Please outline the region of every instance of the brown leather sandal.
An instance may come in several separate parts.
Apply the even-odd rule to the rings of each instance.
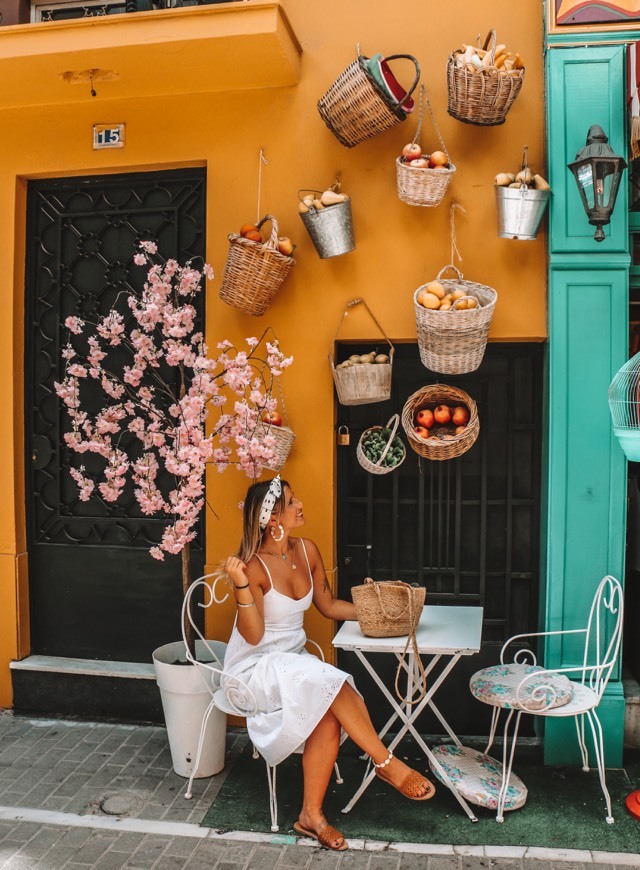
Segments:
[[[399,786],[397,786],[388,779],[383,776],[381,772],[390,762],[394,754],[390,751],[386,760],[378,764],[374,763],[375,773],[379,779],[395,788],[404,796],[412,800],[420,801],[429,799],[435,795],[435,786],[425,777],[416,771],[412,769]],[[426,784],[428,790],[423,794],[419,794],[420,788]]]
[[[296,832],[302,835],[316,840],[325,848],[336,851],[343,851],[347,849],[348,845],[344,839],[344,835],[332,826],[328,824],[317,833],[312,830],[305,828],[296,821],[292,826]],[[333,845],[333,842],[342,837],[342,843],[338,846]]]

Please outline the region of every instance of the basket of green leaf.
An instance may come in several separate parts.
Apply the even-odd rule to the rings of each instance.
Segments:
[[[385,474],[400,466],[406,457],[406,449],[400,437],[396,434],[399,423],[399,415],[395,414],[387,423],[385,427],[375,426],[365,430],[359,440],[356,453],[360,465],[367,471],[374,474]]]

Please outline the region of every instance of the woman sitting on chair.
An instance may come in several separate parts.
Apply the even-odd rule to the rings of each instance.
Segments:
[[[340,744],[347,736],[374,761],[376,775],[412,800],[427,800],[436,792],[431,782],[393,756],[378,738],[361,695],[356,691],[352,676],[305,652],[304,614],[313,602],[323,615],[334,620],[355,620],[355,605],[332,596],[319,550],[312,541],[290,535],[305,524],[302,502],[295,497],[287,482],[277,478],[254,484],[248,490],[244,504],[242,544],[237,555],[228,558],[224,567],[232,585],[238,609],[236,622],[227,649],[224,666],[225,674],[240,677],[256,697],[258,712],[246,718],[249,737],[268,764],[275,765],[301,748],[304,783],[302,806],[294,831],[313,838],[328,849],[341,850],[348,848],[343,835],[327,823],[323,811],[323,803]]]

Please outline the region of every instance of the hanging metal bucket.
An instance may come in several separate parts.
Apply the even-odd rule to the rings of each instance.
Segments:
[[[344,254],[354,249],[355,245],[351,205],[351,200],[347,198],[345,202],[333,204],[322,209],[310,208],[307,212],[299,214],[321,259],[328,258]]]
[[[551,194],[551,190],[537,190],[524,187],[519,188],[512,188],[495,186],[498,218],[498,237],[503,238],[525,240],[534,240]]]

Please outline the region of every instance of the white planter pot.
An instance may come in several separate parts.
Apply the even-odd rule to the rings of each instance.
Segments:
[[[180,641],[161,646],[153,652],[153,662],[160,691],[174,770],[180,776],[189,777],[193,771],[203,718],[212,697],[204,679],[211,678],[211,672],[186,663],[184,643]],[[224,768],[226,733],[226,714],[215,707],[210,714],[205,734],[202,752],[195,776],[199,778],[211,777]],[[196,641],[196,657],[205,662],[213,660],[203,641]],[[210,641],[211,646],[222,661],[226,647],[222,642]]]

